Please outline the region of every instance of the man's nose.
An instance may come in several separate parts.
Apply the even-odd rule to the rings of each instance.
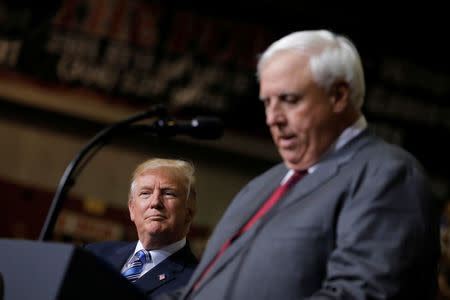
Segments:
[[[284,115],[284,112],[278,100],[269,100],[267,104],[265,109],[266,119],[266,123],[268,126],[281,125],[285,123],[286,119]]]
[[[153,208],[159,208],[163,206],[162,201],[162,194],[160,190],[161,189],[155,188],[153,191],[152,195],[150,199],[150,207]]]

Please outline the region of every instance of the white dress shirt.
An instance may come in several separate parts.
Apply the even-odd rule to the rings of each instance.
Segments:
[[[142,271],[140,274],[139,278],[143,276],[147,272],[171,255],[181,249],[186,245],[186,238],[183,239],[174,243],[159,249],[155,250],[149,250],[151,257],[151,262],[144,264]],[[134,251],[125,264],[122,269],[122,272],[128,268],[130,262],[135,254],[140,250],[144,249],[142,244],[139,240]]]

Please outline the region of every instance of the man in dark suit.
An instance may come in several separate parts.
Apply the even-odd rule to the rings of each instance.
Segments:
[[[194,169],[192,165],[186,161],[166,159],[151,159],[140,164],[134,172],[131,182],[128,204],[131,219],[136,225],[139,241],[135,242],[102,242],[89,244],[84,247],[103,260],[109,263],[126,277],[148,296],[153,296],[159,293],[172,291],[178,289],[187,283],[198,262],[196,258],[191,251],[186,239],[196,208],[196,199]]]
[[[266,121],[283,161],[249,183],[234,199],[218,224],[189,283],[181,293],[162,296],[158,299],[318,299],[432,299],[436,285],[436,268],[439,251],[437,215],[430,194],[430,187],[420,165],[411,154],[376,137],[367,130],[367,122],[361,111],[365,92],[365,85],[362,66],[358,52],[349,39],[325,30],[295,32],[273,43],[262,55],[258,63],[258,74],[260,82],[260,98],[265,107]]]

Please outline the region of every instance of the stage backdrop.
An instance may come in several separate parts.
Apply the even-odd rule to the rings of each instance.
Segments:
[[[15,0],[2,0],[0,4],[0,99],[100,122],[112,122],[157,103],[166,105],[174,116],[186,118],[201,114],[215,115],[222,118],[231,137],[244,136],[241,142],[228,143],[229,147],[274,161],[273,148],[246,141],[261,141],[262,145],[271,145],[264,121],[263,108],[258,99],[255,65],[258,54],[273,40],[291,31],[311,28],[324,27],[349,36],[360,50],[367,78],[367,95],[364,110],[372,129],[391,142],[398,144],[414,154],[424,165],[433,181],[433,188],[437,198],[446,201],[449,196],[448,140],[450,129],[450,78],[445,60],[440,61],[438,54],[444,53],[441,46],[433,48],[433,38],[439,38],[433,22],[417,22],[415,13],[389,14],[384,10],[382,22],[375,13],[377,22],[364,12],[351,11],[354,18],[336,18],[343,10],[320,10],[318,5],[300,4],[296,1],[285,1],[281,9],[272,1],[238,5],[219,13],[210,9],[215,5],[194,1],[197,5],[172,1],[116,0],[52,0],[44,7],[35,1]],[[421,16],[430,12],[421,8]],[[263,152],[270,148],[271,154]]]

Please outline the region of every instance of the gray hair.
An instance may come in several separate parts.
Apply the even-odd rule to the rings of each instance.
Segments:
[[[309,57],[309,63],[314,81],[321,87],[329,91],[333,84],[337,80],[344,79],[348,84],[350,88],[350,100],[355,108],[361,109],[364,100],[365,92],[365,83],[362,65],[360,57],[356,48],[350,40],[345,37],[326,30],[306,30],[292,33],[272,43],[262,54],[259,58],[257,65],[257,76],[259,81],[261,70],[265,62],[269,59],[276,53],[280,51],[294,51],[300,54]]]

